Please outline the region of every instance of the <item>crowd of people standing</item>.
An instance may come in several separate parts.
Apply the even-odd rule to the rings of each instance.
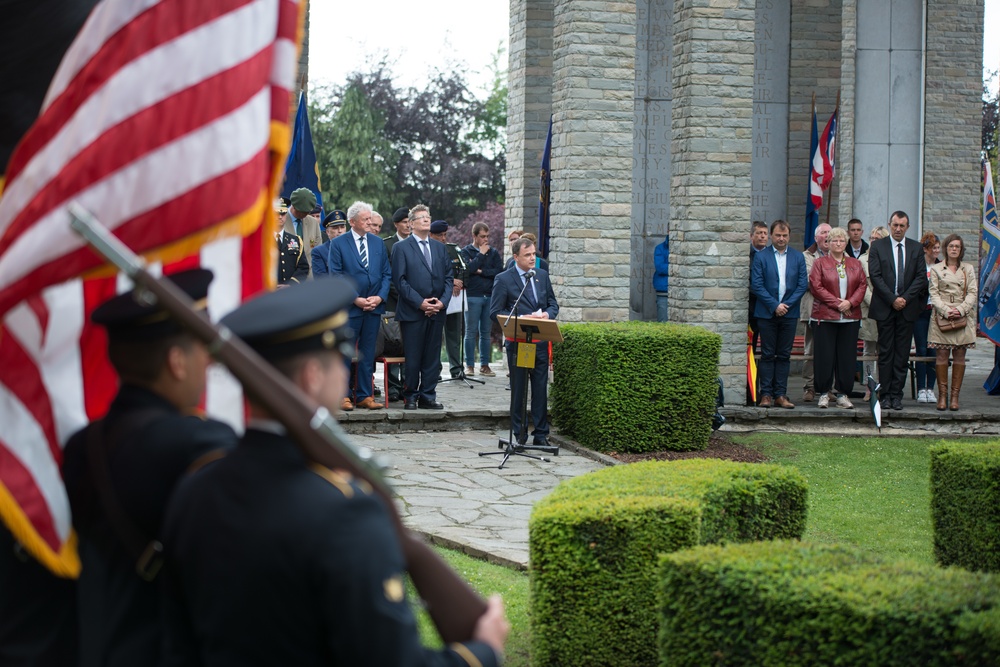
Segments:
[[[875,227],[865,243],[862,220],[851,219],[846,229],[819,224],[814,233],[815,242],[803,253],[789,246],[790,226],[780,219],[767,228],[763,222],[753,222],[750,238],[750,325],[754,350],[760,342],[758,373],[760,407],[794,408],[788,389],[791,356],[798,322],[803,322],[803,402],[816,401],[818,407],[852,408],[860,342],[864,359],[874,361],[872,375],[880,384],[879,398],[883,410],[903,410],[903,390],[912,355],[918,403],[935,403],[938,410],[958,410],[965,369],[966,350],[975,346],[978,285],[975,268],[964,261],[964,240],[954,233],[942,240],[927,231],[919,242],[906,236],[910,220],[904,211],[892,213],[887,227]],[[933,364],[927,358],[933,349]]]

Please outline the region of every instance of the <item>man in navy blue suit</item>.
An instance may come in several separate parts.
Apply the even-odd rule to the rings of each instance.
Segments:
[[[324,227],[328,240],[311,250],[311,264],[314,277],[329,274],[328,260],[330,253],[330,243],[336,238],[346,232],[347,224],[346,214],[340,210],[332,210],[324,220]]]
[[[513,242],[512,247],[515,262],[511,267],[496,276],[491,294],[490,319],[499,319],[501,323],[512,312],[516,301],[518,316],[530,316],[545,319],[556,319],[559,309],[547,271],[535,267],[536,252],[534,240],[522,237]],[[506,345],[508,365],[512,370],[511,387],[512,391],[511,406],[522,405],[529,378],[531,385],[531,414],[534,427],[532,444],[536,446],[550,446],[547,438],[549,431],[547,417],[548,345],[543,342],[537,343],[535,349],[535,366],[529,370],[516,365],[517,342],[507,340]],[[521,415],[517,410],[511,409],[511,420],[514,436],[520,444],[525,444],[527,437],[526,425],[521,423]],[[534,270],[534,276],[525,277],[526,272]],[[517,300],[523,289],[523,296]]]
[[[771,246],[759,251],[755,257],[751,269],[751,291],[757,298],[754,314],[757,320],[761,350],[761,358],[758,370],[761,395],[760,406],[765,408],[776,407],[791,409],[795,407],[787,395],[787,383],[790,365],[790,356],[800,309],[800,302],[809,287],[804,253],[788,246],[790,232],[788,224],[780,219],[771,224]]]
[[[420,204],[411,208],[408,217],[412,230],[411,235],[393,246],[391,257],[391,274],[398,293],[396,318],[400,325],[406,362],[403,396],[405,409],[442,409],[443,405],[436,400],[436,388],[441,372],[440,353],[447,306],[452,296],[453,282],[452,266],[444,244],[430,238],[431,215],[427,206]]]
[[[355,334],[357,346],[357,365],[356,378],[350,383],[347,396],[342,401],[342,410],[351,410],[355,407],[367,409],[381,409],[383,405],[374,401],[372,381],[374,371],[376,342],[380,324],[380,316],[385,313],[385,302],[388,296],[391,271],[387,252],[381,239],[368,231],[371,223],[372,205],[357,200],[348,208],[347,217],[351,231],[329,241],[328,267],[331,275],[341,275],[350,278],[357,287],[357,294],[349,310],[349,325]],[[346,362],[350,368],[351,359],[346,358]],[[351,386],[355,403],[351,401]]]

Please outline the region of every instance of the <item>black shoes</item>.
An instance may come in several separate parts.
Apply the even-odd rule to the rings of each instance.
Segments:
[[[894,396],[891,400],[891,409],[899,411],[903,410],[902,399]]]
[[[548,447],[552,446],[544,435],[537,435],[533,437],[532,445],[539,447]]]
[[[444,408],[443,404],[435,401],[423,400],[419,400],[416,406],[422,409],[440,410]]]
[[[409,400],[405,400],[403,406],[405,410],[413,410],[417,409],[417,405],[416,401]]]

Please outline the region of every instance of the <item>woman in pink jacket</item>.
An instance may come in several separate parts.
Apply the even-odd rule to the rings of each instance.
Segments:
[[[865,295],[867,282],[860,262],[846,253],[848,234],[841,228],[833,228],[828,235],[829,253],[815,260],[809,276],[809,284],[814,300],[810,321],[814,337],[814,379],[816,392],[819,396],[818,408],[827,408],[836,375],[836,406],[847,409],[854,408],[849,398],[853,390],[857,351],[857,344],[861,318],[861,304]]]

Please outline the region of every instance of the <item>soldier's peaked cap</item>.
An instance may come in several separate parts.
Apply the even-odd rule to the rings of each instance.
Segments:
[[[305,353],[325,350],[340,351],[345,357],[353,354],[354,333],[348,325],[348,310],[357,294],[354,284],[348,278],[328,277],[297,284],[261,295],[246,302],[220,321],[267,360],[274,361]]]
[[[135,341],[159,339],[178,334],[182,331],[181,325],[158,303],[146,303],[137,298],[136,292],[130,291],[114,297],[97,307],[91,314],[91,321],[106,328],[110,339]],[[209,285],[213,278],[213,272],[200,268],[177,272],[166,277],[193,300],[195,308],[203,310],[207,307],[207,297]]]

